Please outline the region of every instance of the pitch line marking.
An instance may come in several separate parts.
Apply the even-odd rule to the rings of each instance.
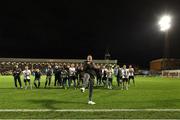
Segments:
[[[0,112],[180,112],[180,109],[0,109]]]
[[[45,119],[48,120],[179,120],[177,119],[165,119],[161,118],[163,119]],[[43,119],[14,119],[17,120],[45,120]],[[15,120],[13,119],[0,119],[1,120]]]

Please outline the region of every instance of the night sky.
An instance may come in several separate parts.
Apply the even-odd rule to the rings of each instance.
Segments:
[[[170,45],[170,57],[176,58],[180,58],[180,0],[123,0],[125,1],[117,0],[75,0],[72,1],[68,0],[57,0],[59,1],[47,0],[41,1],[23,0],[19,1],[15,0],[7,0],[3,3],[1,3],[0,22],[0,57],[47,58],[86,58],[86,54],[92,54],[95,59],[104,59],[104,55],[107,50],[109,51],[113,59],[117,59],[121,62],[125,63],[142,64],[148,64],[149,61],[163,56],[164,38],[164,34],[159,29],[157,24],[160,17],[165,13],[171,14],[173,18],[173,25],[169,33]]]

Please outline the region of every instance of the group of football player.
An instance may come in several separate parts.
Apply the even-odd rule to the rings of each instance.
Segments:
[[[117,86],[120,86],[122,90],[128,90],[128,86],[130,85],[130,81],[132,80],[134,85],[135,85],[134,76],[134,69],[131,64],[127,69],[125,64],[122,68],[117,65],[116,66],[108,65],[109,64],[105,65],[102,66],[98,64],[96,64],[96,68],[92,74],[94,75],[95,80],[94,84],[97,86],[103,86],[109,89],[113,89],[113,85],[117,84]],[[54,78],[54,86],[59,86],[65,89],[70,88],[73,84],[74,89],[76,89],[82,86],[83,82],[84,75],[83,64],[76,65],[74,64],[68,65],[64,64],[60,66],[57,65],[53,67],[49,65],[46,70],[46,78],[44,88],[50,87],[52,82],[52,78]],[[31,75],[34,76],[34,86],[35,88],[39,88],[41,83],[41,79],[42,73],[38,68],[34,70],[29,70],[27,65],[23,71],[16,65],[13,71],[14,81],[16,89],[18,87],[17,82],[19,83],[20,88],[24,88],[22,87],[21,78],[21,74],[23,74],[23,75],[25,87],[26,90],[28,86],[32,89],[31,80]],[[112,80],[115,80],[116,78],[116,83]]]

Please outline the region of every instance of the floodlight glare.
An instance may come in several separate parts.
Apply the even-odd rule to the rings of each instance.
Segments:
[[[161,32],[162,31],[166,31],[170,29],[171,25],[171,17],[168,15],[166,15],[162,17],[159,22]]]

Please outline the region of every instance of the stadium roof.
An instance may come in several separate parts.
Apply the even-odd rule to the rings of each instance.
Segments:
[[[156,62],[161,62],[165,60],[168,61],[166,60],[171,61],[176,61],[180,62],[180,59],[170,58],[159,58],[161,59],[152,60],[151,63]]]
[[[44,58],[38,59],[36,59],[32,58],[34,59],[30,58],[0,58],[0,62],[29,62],[33,63],[42,62],[50,62],[57,63],[55,62],[70,63],[80,63],[85,61],[85,59],[42,59]],[[94,60],[95,63],[104,63],[117,64],[117,60]]]

